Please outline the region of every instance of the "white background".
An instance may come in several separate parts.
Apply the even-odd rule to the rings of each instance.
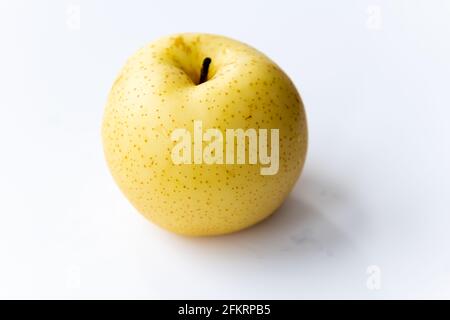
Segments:
[[[374,298],[450,298],[450,86],[450,1],[443,1],[202,1],[0,1],[0,298]],[[128,56],[147,43],[163,35],[187,31],[219,33],[248,43],[270,56],[292,77],[303,97],[309,122],[310,146],[305,170],[294,191],[276,215],[253,228],[228,236],[208,238],[186,238],[171,234],[153,225],[136,212],[119,191],[106,168],[100,138],[100,127],[103,109],[112,82]]]

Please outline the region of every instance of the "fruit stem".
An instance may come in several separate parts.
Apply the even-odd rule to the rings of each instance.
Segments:
[[[198,84],[201,84],[207,80],[208,73],[210,62],[211,64],[211,58],[207,57],[203,60],[200,76],[200,79]]]

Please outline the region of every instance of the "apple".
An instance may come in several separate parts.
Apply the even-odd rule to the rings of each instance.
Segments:
[[[104,154],[113,177],[124,194],[139,212],[159,226],[179,234],[197,236],[226,234],[251,226],[271,215],[282,203],[296,183],[304,164],[307,148],[307,124],[302,100],[292,81],[273,61],[257,50],[241,42],[220,35],[185,33],[161,38],[137,51],[126,63],[112,86],[105,109],[102,127]]]

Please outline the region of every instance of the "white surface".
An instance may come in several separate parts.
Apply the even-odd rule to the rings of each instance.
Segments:
[[[0,2],[0,98],[0,298],[430,298],[450,298],[450,143],[450,18],[450,1],[224,1],[220,3],[189,1],[153,1],[20,1]],[[138,214],[124,198],[109,175],[103,158],[99,132],[104,103],[112,82],[127,57],[140,47],[161,35],[185,31],[197,31],[224,34],[251,44],[271,57],[288,73],[297,85],[305,102],[310,128],[310,149],[303,175],[289,199],[274,217],[251,229],[229,236],[197,239],[175,236],[154,226]],[[77,29],[77,7],[81,14],[81,28]]]

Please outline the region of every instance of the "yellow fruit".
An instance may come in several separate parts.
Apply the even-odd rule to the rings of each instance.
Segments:
[[[105,156],[113,177],[129,201],[147,218],[164,228],[180,234],[200,236],[230,233],[250,226],[269,216],[283,201],[293,187],[303,167],[307,146],[307,125],[302,101],[294,85],[285,73],[270,59],[255,49],[240,42],[222,36],[190,33],[164,37],[142,48],[128,60],[112,87],[105,110],[102,133]],[[214,127],[224,133],[228,129],[279,129],[279,168],[274,175],[262,175],[260,169],[268,166],[261,163],[250,164],[248,160],[243,164],[208,164],[204,163],[175,164],[171,155],[176,144],[171,135],[178,128],[186,129],[194,137],[194,123],[199,121],[203,124],[203,132]],[[199,84],[202,66],[207,57],[212,58],[205,82]],[[248,142],[245,151],[250,152]]]

